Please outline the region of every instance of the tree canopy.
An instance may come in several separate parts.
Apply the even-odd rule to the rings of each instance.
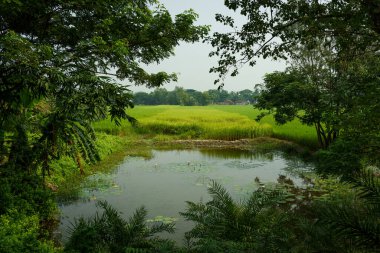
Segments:
[[[219,79],[215,81],[223,86],[223,79],[227,74],[236,75],[241,64],[255,65],[259,57],[265,58],[270,57],[275,59],[280,58],[287,59],[295,46],[302,44],[311,47],[315,46],[316,38],[330,38],[324,42],[332,46],[337,54],[343,52],[358,55],[364,50],[370,50],[375,51],[379,49],[380,33],[380,3],[375,0],[366,1],[358,0],[350,1],[346,0],[338,1],[333,0],[327,1],[292,0],[288,1],[258,1],[236,0],[226,0],[225,5],[230,9],[246,17],[248,21],[240,27],[236,26],[233,17],[218,14],[215,19],[225,25],[233,28],[233,32],[223,33],[214,33],[210,40],[215,49],[210,55],[219,57],[218,65],[210,70],[219,74]]]
[[[117,125],[124,118],[134,123],[133,118],[126,114],[126,107],[133,107],[132,94],[128,89],[128,85],[143,85],[149,87],[158,87],[168,81],[176,79],[176,75],[163,72],[149,73],[143,68],[148,64],[157,63],[173,54],[175,48],[181,41],[192,42],[199,40],[208,33],[208,26],[195,26],[197,14],[190,10],[172,17],[166,9],[156,0],[141,0],[61,1],[12,0],[0,2],[0,203],[0,219],[5,220],[16,220],[16,224],[24,222],[24,217],[35,217],[30,241],[45,237],[47,233],[38,234],[38,228],[45,228],[44,224],[50,222],[56,208],[51,191],[46,186],[45,175],[50,173],[52,161],[66,155],[71,156],[83,173],[83,162],[92,163],[100,159],[95,143],[95,135],[90,122],[110,116]],[[13,236],[11,240],[24,240],[21,234]],[[124,79],[125,85],[119,82]]]
[[[168,91],[164,88],[157,88],[152,92],[148,93],[144,92],[138,92],[134,93],[134,97],[133,102],[137,105],[163,105],[167,104],[172,105],[178,105],[193,106],[198,105],[202,106],[210,104],[250,104],[255,102],[258,94],[257,90],[254,91],[246,89],[241,91],[235,92],[233,91],[229,92],[222,89],[218,90],[210,90],[202,92],[196,90],[190,89],[185,89],[181,87],[175,87],[173,91]]]
[[[149,73],[143,69],[146,64],[157,63],[173,54],[174,48],[180,41],[193,42],[198,40],[208,33],[208,26],[194,26],[197,14],[190,10],[180,14],[173,19],[167,10],[157,1],[152,0],[126,1],[14,1],[4,1],[0,5],[1,26],[0,30],[0,146],[2,153],[11,158],[10,153],[17,140],[24,135],[23,145],[30,146],[39,151],[46,160],[58,155],[58,147],[74,143],[79,145],[83,157],[92,160],[97,157],[90,152],[91,146],[83,136],[92,136],[88,122],[104,117],[109,114],[116,123],[121,119],[134,120],[125,113],[125,108],[133,106],[128,86],[117,83],[118,80],[125,80],[131,85],[144,85],[148,87],[158,87],[164,83],[176,79],[176,75],[163,72]],[[31,144],[26,134],[32,127],[40,129],[38,145]]]

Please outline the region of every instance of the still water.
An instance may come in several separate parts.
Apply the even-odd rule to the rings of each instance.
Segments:
[[[133,214],[134,210],[144,205],[148,211],[149,220],[158,216],[170,217],[176,220],[176,234],[164,234],[160,236],[172,239],[181,244],[184,237],[184,233],[192,227],[191,223],[184,220],[178,213],[186,209],[186,201],[196,202],[209,200],[207,188],[211,180],[215,180],[223,185],[236,200],[243,199],[248,194],[259,187],[257,179],[264,183],[276,182],[279,175],[289,176],[297,184],[302,184],[302,180],[297,177],[298,172],[304,170],[310,170],[310,165],[305,164],[295,157],[287,158],[282,154],[277,152],[260,154],[252,151],[234,150],[215,150],[152,150],[152,158],[128,157],[110,174],[96,174],[89,177],[83,185],[80,199],[72,203],[61,204],[61,223],[59,229],[64,243],[67,239],[67,231],[76,218],[93,216],[96,211],[95,204],[97,200],[106,200],[126,218]]]

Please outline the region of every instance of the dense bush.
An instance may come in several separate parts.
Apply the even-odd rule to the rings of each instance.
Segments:
[[[0,252],[5,253],[16,253],[39,252],[43,253],[56,252],[51,242],[52,241],[47,241],[41,240],[40,228],[38,215],[30,215],[20,214],[14,210],[9,210],[9,214],[0,215]]]

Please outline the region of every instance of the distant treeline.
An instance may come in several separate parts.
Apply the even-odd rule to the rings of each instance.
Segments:
[[[174,91],[169,91],[164,88],[158,88],[153,91],[149,93],[143,92],[138,92],[134,93],[134,103],[137,105],[178,105],[193,106],[197,105],[220,104],[250,104],[254,103],[258,94],[257,90],[253,91],[248,89],[236,92],[232,91],[230,92],[223,90],[210,90],[202,92],[196,90],[190,89],[185,89],[181,87],[175,87]]]

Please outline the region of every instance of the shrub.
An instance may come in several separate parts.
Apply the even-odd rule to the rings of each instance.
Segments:
[[[146,226],[146,220],[147,212],[144,207],[137,209],[133,216],[127,221],[122,218],[119,213],[106,202],[99,202],[96,204],[104,210],[102,214],[96,213],[95,217],[87,220],[82,217],[74,223],[70,233],[71,235],[65,249],[68,252],[79,252],[83,253],[90,252],[103,252],[122,253],[134,250],[138,252],[142,249],[168,249],[174,248],[174,245],[171,241],[159,239],[153,236],[157,233],[165,231],[170,233],[174,232],[174,224],[156,223],[152,226]]]
[[[18,214],[17,211],[10,210],[8,214],[0,216],[0,252],[5,253],[16,253],[20,252],[24,253],[31,252],[42,252],[40,253],[56,252],[51,242],[41,240],[40,236],[39,217],[36,215],[31,215]]]

